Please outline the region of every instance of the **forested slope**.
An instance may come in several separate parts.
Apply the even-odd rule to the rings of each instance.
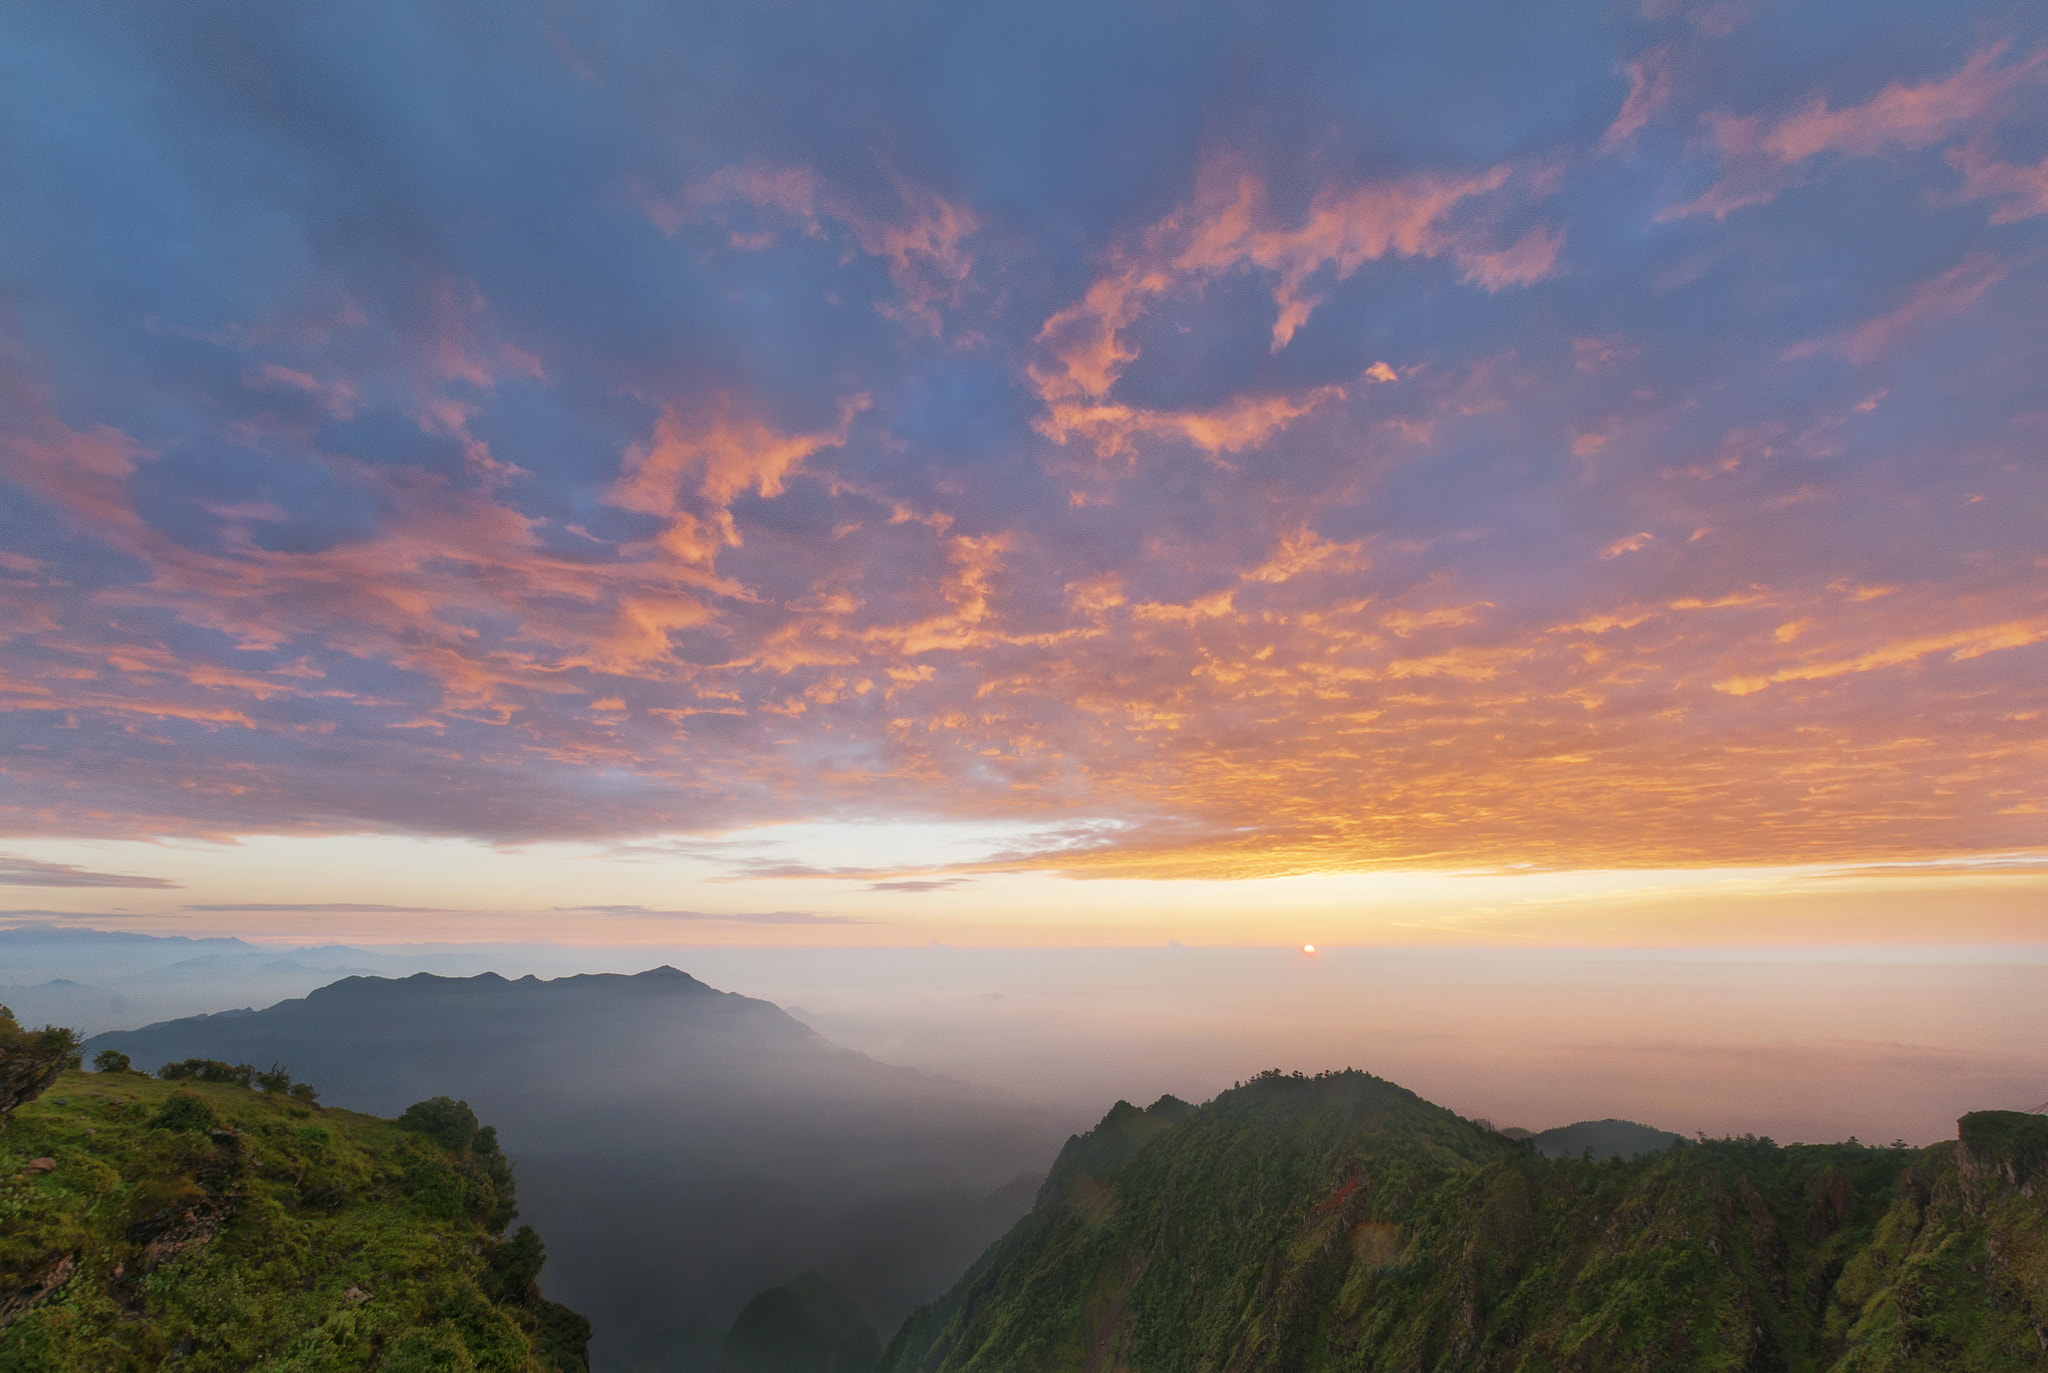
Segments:
[[[1964,1117],[1960,1140],[1924,1149],[1778,1145],[1757,1138],[1689,1143],[1631,1161],[1553,1160],[1379,1079],[1351,1071],[1314,1078],[1264,1076],[1196,1109],[1167,1099],[1145,1113],[1121,1103],[1094,1132],[1069,1142],[1034,1208],[946,1297],[914,1314],[888,1348],[883,1367],[903,1373],[949,1370],[1472,1370],[1476,1373],[1560,1373],[1576,1369],[1976,1373],[2048,1366],[2048,1119],[1995,1111]]]

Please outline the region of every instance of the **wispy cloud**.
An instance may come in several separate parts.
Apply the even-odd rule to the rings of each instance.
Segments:
[[[214,913],[247,912],[264,913],[372,913],[443,914],[456,913],[452,908],[361,903],[222,903],[218,904],[187,904],[179,908],[186,911]]]
[[[636,905],[597,905],[556,909],[569,912],[665,921],[787,926],[824,925],[846,925],[870,923],[852,917],[793,911],[718,913],[687,910],[665,910]]]
[[[2018,87],[2039,83],[2048,73],[2048,47],[2009,61],[2010,41],[1997,41],[1977,50],[1954,74],[1930,82],[1893,82],[1866,102],[1833,108],[1825,96],[1813,94],[1800,108],[1781,117],[1712,115],[1709,120],[1725,166],[1721,180],[1695,199],[1665,211],[1659,218],[1674,219],[1707,212],[1721,219],[1738,210],[1766,203],[1805,178],[1804,164],[1824,154],[1871,158],[1892,150],[1916,150],[1944,142],[1963,134],[1985,132],[1999,119],[2003,100]],[[2005,194],[2003,179],[1989,173],[1981,184],[1983,194]]]
[[[124,888],[169,889],[180,885],[166,879],[147,876],[98,872],[75,865],[42,861],[9,854],[0,854],[0,886],[60,888]]]

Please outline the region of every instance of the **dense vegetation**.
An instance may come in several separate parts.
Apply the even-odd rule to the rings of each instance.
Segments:
[[[530,1227],[499,1237],[514,1213],[511,1171],[494,1137],[463,1104],[444,1099],[418,1104],[396,1122],[316,1107],[276,1068],[267,1092],[244,1085],[240,1074],[195,1070],[166,1082],[110,1064],[111,1072],[62,1071],[0,1130],[0,1372],[105,1373],[166,1367],[200,1370],[490,1370],[494,1373],[584,1373],[589,1325],[576,1313],[541,1298],[536,1285],[544,1251]]]
[[[21,1028],[10,1008],[0,1004],[0,1127],[15,1108],[45,1091],[70,1062],[77,1050],[77,1037],[69,1030],[51,1026],[34,1032]]]
[[[1069,1142],[1032,1211],[944,1297],[909,1319],[884,1355],[890,1371],[1143,1369],[1150,1373],[1329,1369],[1564,1373],[1568,1370],[1725,1370],[1729,1373],[1979,1373],[2048,1367],[2048,1119],[1993,1111],[1963,1118],[1960,1141],[1930,1147],[1788,1146],[1754,1138],[1686,1143],[1633,1160],[1554,1159],[1361,1072],[1309,1078],[1266,1075],[1198,1109],[1167,1099],[1144,1112],[1121,1102],[1094,1132]]]

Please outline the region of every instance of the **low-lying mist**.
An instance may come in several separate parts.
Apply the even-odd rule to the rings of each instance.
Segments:
[[[215,1014],[95,1037],[86,1051],[119,1050],[144,1067],[192,1057],[262,1065],[280,1060],[331,1104],[388,1116],[428,1096],[459,1096],[496,1129],[516,1164],[522,1212],[550,1246],[545,1290],[593,1319],[601,1366],[622,1367],[620,1352],[678,1327],[724,1327],[751,1295],[815,1268],[886,1328],[939,1292],[1031,1205],[1038,1175],[1067,1132],[1043,1110],[999,1091],[887,1065],[831,1044],[771,1004],[712,989],[668,967],[633,976],[581,975],[558,979],[352,978],[262,1011]]]
[[[1094,1123],[1114,1100],[1204,1099],[1265,1069],[1365,1068],[1470,1116],[1534,1130],[1614,1116],[1688,1134],[1761,1134],[1787,1141],[1945,1139],[1964,1110],[2033,1107],[2048,1095],[2048,1045],[2027,1032],[2048,1000],[2048,952],[2038,948],[1715,951],[1148,948],[1102,950],[733,948],[583,949],[549,945],[333,946],[315,950],[0,932],[0,995],[23,1015],[105,1032],[168,1014],[266,1005],[354,973],[565,977],[676,965],[729,997],[672,974],[545,983],[354,982],[267,1015],[229,1015],[106,1040],[147,1066],[189,1055],[287,1064],[335,1104],[387,1114],[428,1095],[466,1096],[518,1160],[523,1210],[550,1244],[549,1291],[597,1320],[600,1368],[629,1368],[624,1351],[673,1338],[703,1348],[753,1293],[813,1268],[853,1297],[886,1335],[911,1307],[938,1294],[1023,1211],[1063,1138]]]

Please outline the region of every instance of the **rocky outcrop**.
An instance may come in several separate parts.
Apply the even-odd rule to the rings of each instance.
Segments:
[[[2048,1170],[2048,1116],[2008,1111],[1979,1111],[1964,1115],[1958,1122],[1957,1170],[1966,1183],[1977,1186],[2001,1184],[2030,1195],[2033,1181]]]

